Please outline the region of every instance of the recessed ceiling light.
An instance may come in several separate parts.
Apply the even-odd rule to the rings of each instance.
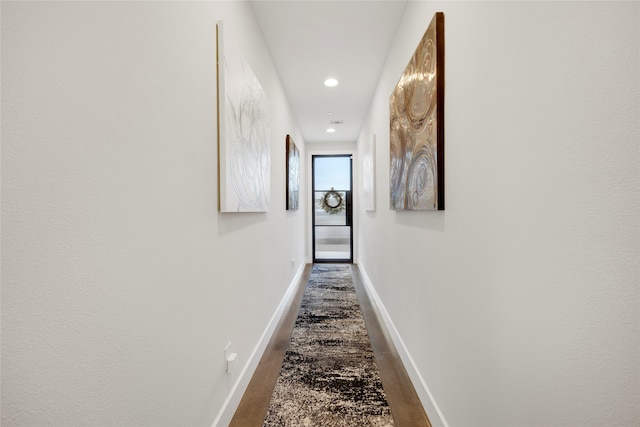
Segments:
[[[333,128],[329,128],[325,131],[328,133],[334,133],[335,131],[335,129]]]
[[[334,78],[330,78],[324,81],[324,85],[328,87],[333,87],[337,86],[339,82],[335,79]]]

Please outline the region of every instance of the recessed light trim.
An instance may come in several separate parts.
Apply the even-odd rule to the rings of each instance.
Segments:
[[[334,133],[336,130],[333,128],[329,128],[325,131],[328,133]]]
[[[324,85],[328,87],[334,87],[338,85],[340,83],[334,78],[329,78],[324,81]]]

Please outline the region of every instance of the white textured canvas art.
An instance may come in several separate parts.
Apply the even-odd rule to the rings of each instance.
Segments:
[[[364,203],[363,204],[366,211],[375,211],[375,166],[376,138],[373,134],[367,147],[363,157],[363,199]]]
[[[269,210],[270,186],[270,130],[266,95],[260,83],[247,62],[233,50],[226,51],[224,47],[222,22],[217,23],[217,72],[218,104],[219,208],[221,212],[263,212]]]

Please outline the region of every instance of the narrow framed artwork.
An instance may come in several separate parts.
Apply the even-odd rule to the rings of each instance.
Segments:
[[[390,97],[390,208],[397,210],[445,210],[444,114],[445,67],[444,18],[443,12],[437,12],[432,20]]]
[[[376,136],[372,135],[371,139],[366,148],[363,158],[363,165],[362,169],[363,173],[363,204],[366,211],[375,211],[375,182],[376,172],[375,168],[376,156]]]
[[[299,150],[291,136],[287,134],[286,139],[286,175],[287,173],[286,182],[286,210],[298,210],[299,206],[300,156]]]
[[[218,203],[220,212],[264,212],[269,210],[270,188],[270,130],[266,95],[260,83],[247,62],[233,50],[225,51],[222,22],[218,21],[216,28],[217,49],[216,53],[217,77],[218,145]]]

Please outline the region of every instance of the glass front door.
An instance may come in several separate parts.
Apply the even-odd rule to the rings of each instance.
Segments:
[[[350,155],[313,155],[312,160],[312,167],[313,219],[313,262],[352,262],[352,240],[353,236],[352,223],[352,161]]]

